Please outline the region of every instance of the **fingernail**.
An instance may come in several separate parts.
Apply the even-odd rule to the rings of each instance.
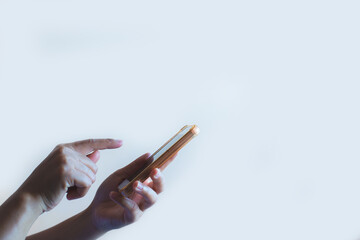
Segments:
[[[118,185],[118,190],[120,190],[124,187],[129,183],[129,180],[126,179]]]
[[[154,177],[154,178],[158,179],[160,176],[160,171],[161,170],[157,169],[155,174]]]
[[[116,143],[121,144],[124,142],[121,140],[115,140]]]
[[[116,197],[116,193],[114,192],[110,192],[110,198],[114,198],[113,199]]]
[[[137,182],[136,190],[141,191],[143,188],[143,184],[139,182]]]

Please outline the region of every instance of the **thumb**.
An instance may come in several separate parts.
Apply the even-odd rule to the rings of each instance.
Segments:
[[[66,196],[68,200],[72,200],[80,198],[84,196],[85,196],[89,189],[90,188],[81,187],[77,187],[73,186],[68,189],[67,194]]]
[[[106,180],[106,181],[108,185],[112,189],[116,189],[124,180],[128,180],[129,181],[134,177],[147,166],[151,163],[150,155],[151,154],[147,153],[141,156],[126,166],[112,173]]]
[[[95,163],[97,163],[100,157],[100,152],[99,150],[95,150],[95,151],[88,155],[87,156],[89,159]]]
[[[139,173],[152,162],[152,159],[150,157],[150,153],[145,153],[135,160],[123,168],[118,170],[115,172],[114,173],[115,175],[120,176],[126,179],[131,179],[131,178],[136,176]]]

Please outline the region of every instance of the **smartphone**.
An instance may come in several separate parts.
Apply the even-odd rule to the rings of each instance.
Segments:
[[[137,174],[130,180],[125,181],[118,186],[119,192],[125,196],[130,196],[133,191],[133,183],[137,181],[143,182],[148,179],[150,174],[153,169],[167,166],[172,157],[174,157],[177,152],[183,147],[192,139],[199,134],[199,128],[195,125],[186,125],[176,134],[171,138],[162,146],[154,153],[150,157],[151,160],[149,165],[145,167],[142,171]]]

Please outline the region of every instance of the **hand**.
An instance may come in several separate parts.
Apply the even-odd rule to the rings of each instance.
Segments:
[[[95,180],[95,175],[97,171],[97,167],[96,162],[100,159],[100,154],[98,150],[118,148],[122,145],[122,142],[118,140],[108,139],[91,139],[67,144],[59,144],[49,155],[33,172],[19,189],[20,192],[26,193],[31,195],[38,199],[43,211],[48,211],[54,208],[61,200],[66,193],[69,200],[79,198],[85,195]]]
[[[119,228],[132,223],[139,219],[145,210],[153,205],[156,201],[159,193],[163,192],[164,184],[164,179],[160,169],[155,169],[151,172],[150,177],[143,183],[138,181],[134,183],[134,194],[128,198],[123,196],[118,192],[117,188],[124,180],[129,179],[135,175],[139,170],[144,168],[150,160],[149,158],[150,154],[144,154],[134,161],[125,167],[116,171],[105,180],[100,186],[92,203],[86,211],[90,212],[90,215],[95,228],[101,232],[105,232],[114,229]],[[170,161],[174,159],[174,156]]]

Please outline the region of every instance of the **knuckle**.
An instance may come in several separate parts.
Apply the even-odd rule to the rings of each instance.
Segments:
[[[124,199],[126,203],[126,208],[129,213],[130,213],[129,220],[130,223],[135,222],[141,217],[142,213],[142,211],[141,211],[136,203],[128,199]]]
[[[67,158],[62,156],[58,158],[58,169],[61,175],[62,176],[68,174],[70,170],[69,161]]]
[[[59,166],[58,171],[59,171],[59,175],[61,187],[62,189],[66,189],[67,188],[69,184],[68,185],[69,175],[69,171],[67,167],[65,166]]]
[[[93,168],[95,172],[96,174],[98,170],[98,166],[95,164],[94,163]]]
[[[59,165],[63,167],[65,169],[69,168],[67,167],[69,164],[69,159],[64,155],[60,155],[58,158]]]
[[[158,192],[159,193],[163,192],[165,187],[165,183],[162,181],[160,182],[159,182],[156,188],[156,189]]]
[[[159,170],[155,171],[153,171],[152,174],[152,179],[157,182],[163,181],[163,177],[164,179],[162,172]]]
[[[146,186],[146,188],[145,186],[143,190],[145,197],[146,195],[146,199],[149,204],[154,204],[157,200],[157,195],[151,188]]]
[[[149,187],[145,185],[144,184],[142,191],[144,194],[149,195],[150,195],[151,191]]]
[[[79,182],[80,187],[85,188],[90,188],[92,184],[92,180],[90,178],[86,178],[82,180],[80,181],[82,182]]]
[[[137,211],[138,212],[134,212],[133,215],[133,222],[135,222],[139,220],[141,218],[142,214],[143,213],[141,213]]]
[[[94,175],[90,170],[89,173],[89,174],[91,182],[94,183],[96,179],[95,173]]]
[[[55,146],[55,149],[64,147],[66,145],[62,143],[58,144]]]
[[[65,148],[65,145],[63,144],[58,144],[54,149],[54,150],[56,153],[60,153],[60,154],[64,152]]]
[[[94,182],[95,181],[95,177],[92,175],[90,175],[89,179],[88,177],[86,183],[86,187],[90,187]]]
[[[89,170],[90,171],[95,174],[96,174],[98,170],[98,166],[89,159],[89,161],[87,158],[85,163],[84,163],[87,167]]]
[[[59,171],[59,175],[62,176],[66,175],[67,171],[67,169],[66,165],[60,165],[58,171]]]
[[[94,174],[93,177],[92,182],[93,184],[96,180],[96,175]]]
[[[60,184],[61,184],[61,189],[67,189],[67,181],[66,183],[65,179],[63,179]]]
[[[133,201],[128,200],[128,205],[129,209],[132,213],[136,213],[137,211],[137,204]]]
[[[67,163],[67,157],[69,154],[69,149],[66,145],[62,144],[58,145],[57,145],[54,150],[55,155],[59,161],[63,163]]]
[[[156,203],[158,197],[156,194],[154,195],[153,196],[149,198],[149,203],[152,205]]]

